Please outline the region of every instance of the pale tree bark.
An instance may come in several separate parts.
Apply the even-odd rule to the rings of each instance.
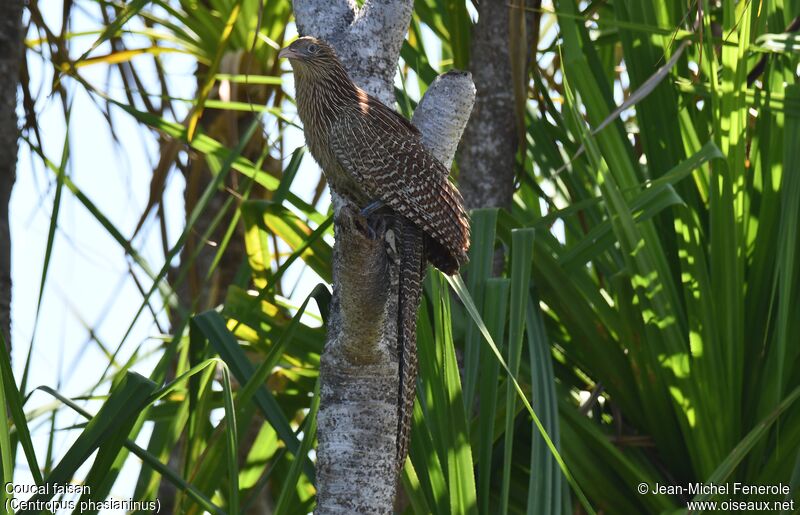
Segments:
[[[509,46],[509,2],[505,0],[481,0],[478,6],[478,22],[474,28],[470,58],[470,68],[473,74],[478,94],[474,114],[467,127],[459,154],[459,177],[463,196],[468,209],[479,207],[506,207],[510,205],[513,190],[515,155],[517,147],[515,115]]]
[[[398,243],[392,230],[382,231],[371,239],[357,207],[333,194],[335,242],[333,261],[333,295],[327,339],[320,366],[321,402],[318,418],[317,481],[317,513],[391,513],[396,492],[395,463],[399,383],[397,341],[398,297]],[[401,46],[409,24],[413,0],[367,0],[360,10],[351,0],[293,0],[299,33],[324,39],[333,46],[357,84],[389,106],[394,106],[393,81]],[[424,143],[439,160],[449,165],[472,108],[475,92],[470,74],[462,72],[450,72],[438,78],[427,91],[412,120],[422,133]]]
[[[516,1],[500,0],[481,0],[478,6],[478,21],[472,32],[470,67],[477,90],[477,98],[474,112],[466,129],[458,157],[461,190],[468,209],[487,207],[510,207],[514,190],[515,165],[518,142],[514,89],[512,77],[511,47],[518,43],[511,38],[518,37],[525,39],[527,54],[525,76],[535,54],[539,27],[541,0]],[[521,34],[512,32],[510,15],[519,16],[519,9],[523,6],[527,8],[524,18],[525,31]]]
[[[23,4],[22,0],[1,0],[0,5],[0,78],[0,143],[0,328],[9,353],[11,348],[10,330],[11,280],[11,247],[8,206],[16,172],[17,142],[19,134],[16,110],[16,100],[22,45],[22,30],[21,17]]]

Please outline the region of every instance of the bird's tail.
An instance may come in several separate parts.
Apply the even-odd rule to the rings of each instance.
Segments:
[[[397,217],[396,232],[400,247],[399,287],[398,304],[398,347],[399,369],[398,414],[396,470],[399,477],[408,454],[414,404],[416,393],[417,363],[417,348],[416,333],[417,313],[421,297],[423,273],[426,264],[423,253],[423,234],[415,225],[402,217]]]

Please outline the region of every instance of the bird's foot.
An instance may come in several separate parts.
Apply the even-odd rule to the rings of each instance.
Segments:
[[[361,214],[364,218],[368,218],[375,212],[385,206],[382,200],[373,200],[365,207],[361,210]]]
[[[382,239],[387,229],[387,221],[385,215],[376,213],[368,216],[364,216],[364,210],[352,209],[348,211],[352,214],[347,218],[352,226],[366,239],[374,241]]]
[[[386,220],[384,216],[379,215],[377,216],[369,216],[365,217],[366,221],[367,235],[369,239],[374,240],[381,239],[386,231]]]
[[[360,210],[360,214],[363,220],[363,226],[364,232],[368,239],[375,240],[382,238],[386,230],[387,224],[384,214],[377,213],[386,205],[380,200],[375,200],[368,203],[364,208]]]

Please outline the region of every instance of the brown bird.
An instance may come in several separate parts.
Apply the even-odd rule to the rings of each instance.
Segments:
[[[446,274],[455,274],[466,261],[469,244],[469,224],[461,196],[448,179],[449,170],[423,146],[419,132],[409,121],[368,94],[353,83],[331,46],[313,37],[302,37],[280,51],[279,56],[288,58],[294,71],[297,109],[304,126],[305,139],[312,155],[320,165],[332,189],[357,205],[367,214],[382,205],[392,211],[400,256],[399,335],[400,391],[398,395],[398,432],[397,469],[401,469],[405,461],[416,386],[417,361],[416,352],[416,316],[421,294],[421,281],[427,260]]]

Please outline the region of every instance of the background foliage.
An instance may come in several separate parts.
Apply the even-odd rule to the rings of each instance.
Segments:
[[[516,193],[510,210],[478,209],[472,213],[473,245],[463,288],[452,298],[442,275],[429,273],[419,322],[420,384],[411,448],[403,479],[405,509],[417,513],[661,513],[684,509],[688,496],[638,495],[638,483],[682,485],[697,481],[790,484],[789,499],[800,499],[800,384],[797,337],[800,332],[800,96],[796,34],[798,0],[664,2],[566,0],[532,7],[540,16],[539,49],[526,77],[527,101],[519,105],[526,144],[518,156]],[[53,81],[38,95],[22,75],[23,147],[49,172],[51,221],[39,296],[41,304],[63,196],[75,197],[118,245],[142,286],[138,318],[148,319],[154,335],[169,321],[159,345],[118,353],[135,322],[103,349],[108,365],[91,379],[94,387],[71,399],[47,387],[51,401],[32,406],[27,376],[37,362],[1,362],[2,392],[12,417],[0,429],[4,481],[27,469],[37,483],[84,480],[100,500],[119,482],[122,464],[137,459],[143,463],[130,485],[133,500],[155,500],[161,483],[173,484],[175,513],[308,512],[314,509],[314,445],[319,361],[329,298],[331,225],[324,186],[297,142],[291,85],[276,56],[292,34],[291,3],[285,0],[64,1],[60,27],[49,26],[34,0],[26,11],[26,66],[51,69]],[[151,196],[140,227],[161,226],[163,252],[159,262],[144,258],[133,233],[123,231],[80,187],[70,163],[70,140],[92,136],[67,132],[61,157],[46,154],[37,115],[46,94],[60,102],[67,120],[75,94],[89,94],[112,132],[121,116],[136,122],[143,136],[157,141],[160,158],[152,170],[131,170],[150,179]],[[469,64],[473,4],[418,0],[398,75],[398,107],[407,114],[436,74]],[[177,237],[164,231],[164,185],[182,176],[187,188],[184,228]],[[196,62],[196,93],[191,99],[173,96],[169,55],[177,53]],[[91,13],[97,23],[93,31],[71,32],[70,20],[77,9]],[[56,428],[56,412],[81,415],[74,425]],[[103,67],[109,80],[104,84],[86,78],[88,67]],[[32,445],[31,431],[49,435],[47,448]],[[122,96],[110,90],[112,79],[124,85]],[[492,273],[498,251],[503,258],[501,273]]]

